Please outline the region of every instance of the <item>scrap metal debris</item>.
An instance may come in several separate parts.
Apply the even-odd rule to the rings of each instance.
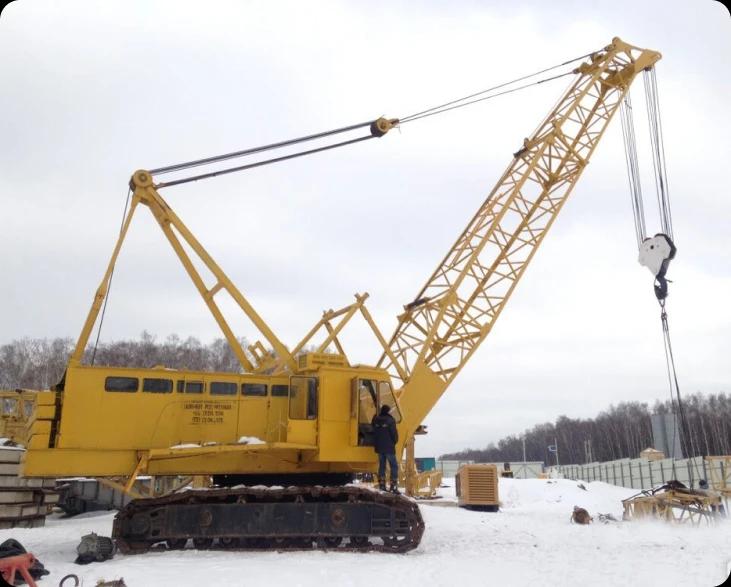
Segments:
[[[651,490],[645,490],[634,496],[622,501],[624,509],[623,520],[633,520],[647,518],[661,519],[673,523],[699,525],[704,522],[708,525],[716,522],[719,518],[727,516],[720,493],[714,491],[701,489],[697,490],[689,489],[679,481],[673,480],[661,486]]]
[[[114,555],[116,548],[111,538],[97,535],[93,533],[83,536],[80,543],[77,547],[77,551],[78,555],[75,561],[76,564],[88,564],[92,562],[102,562],[111,559]]]

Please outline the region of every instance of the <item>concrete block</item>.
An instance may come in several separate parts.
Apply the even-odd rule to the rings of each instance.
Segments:
[[[58,493],[54,491],[44,490],[42,492],[43,497],[42,499],[42,503],[48,505],[53,505],[58,503],[60,497]]]
[[[46,513],[46,508],[41,505],[29,503],[30,504],[0,504],[0,519],[36,517],[39,515]]]
[[[7,475],[5,476],[0,476],[0,488],[16,488],[20,487],[25,488],[49,488],[51,489],[55,487],[55,479],[49,478],[27,478]]]
[[[45,526],[45,516],[40,516],[36,517],[10,520],[0,520],[0,530],[14,528],[33,528]]]
[[[24,451],[14,448],[10,448],[0,447],[0,463],[11,464],[15,464],[19,463],[22,455]]]
[[[10,475],[17,476],[20,471],[20,465],[16,463],[4,463],[0,462],[0,476],[5,475]]]
[[[0,504],[8,504],[31,503],[34,501],[33,490],[19,490],[8,488],[0,490]]]

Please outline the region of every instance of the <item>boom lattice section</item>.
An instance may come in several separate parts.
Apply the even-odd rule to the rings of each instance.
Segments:
[[[379,361],[405,389],[419,370],[427,369],[442,382],[440,396],[490,330],[579,177],[637,73],[651,66],[660,58],[659,53],[635,48],[615,38],[613,43],[576,69],[577,77],[553,110],[514,156],[513,161],[462,234],[412,303],[408,304],[390,341],[391,358],[385,352]],[[426,402],[424,410],[428,410],[434,402]]]

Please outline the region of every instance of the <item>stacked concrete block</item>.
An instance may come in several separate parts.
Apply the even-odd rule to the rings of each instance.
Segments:
[[[44,526],[46,517],[58,501],[58,493],[54,490],[55,484],[55,479],[23,478],[19,476],[21,458],[24,450],[16,447],[0,446],[0,529],[20,527],[27,528]]]

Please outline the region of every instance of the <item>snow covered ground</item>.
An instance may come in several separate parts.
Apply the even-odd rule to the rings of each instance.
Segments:
[[[634,491],[597,482],[585,485],[587,490],[580,489],[575,481],[500,479],[501,512],[495,513],[473,512],[454,507],[453,479],[446,479],[442,500],[422,504],[422,510],[427,526],[420,548],[405,555],[336,553],[315,551],[291,553],[228,552],[214,551],[154,552],[136,556],[116,555],[112,561],[84,566],[73,565],[80,536],[91,531],[110,536],[113,513],[89,514],[69,519],[50,517],[45,528],[0,530],[0,541],[12,537],[18,539],[52,571],[40,584],[55,587],[62,576],[75,572],[87,587],[102,579],[124,578],[129,587],[151,586],[256,585],[279,586],[371,585],[386,584],[390,586],[473,585],[611,585],[716,586],[728,575],[727,565],[731,560],[731,521],[712,527],[675,527],[659,522],[622,522],[581,526],[568,522],[574,505],[586,508],[596,519],[598,513],[612,513],[621,520],[621,499],[631,496]]]

